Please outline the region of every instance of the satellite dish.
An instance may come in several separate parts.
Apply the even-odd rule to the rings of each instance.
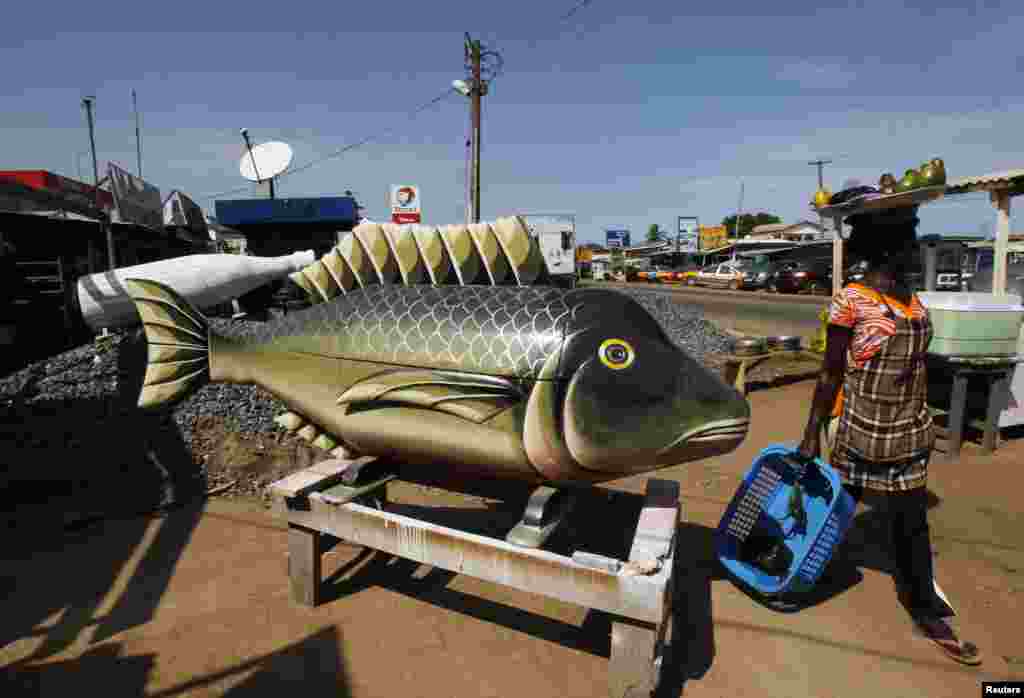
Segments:
[[[259,182],[269,180],[284,172],[290,164],[293,156],[293,152],[290,146],[282,142],[266,142],[253,147],[244,154],[240,160],[239,169],[242,176],[250,181]]]

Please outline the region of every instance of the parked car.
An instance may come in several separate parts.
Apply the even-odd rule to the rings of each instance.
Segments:
[[[741,288],[743,283],[743,274],[736,264],[726,262],[705,267],[687,279],[687,284],[692,285],[728,288],[732,290],[737,290]]]
[[[965,283],[959,271],[942,270],[937,273],[936,286],[936,291],[959,291],[963,290]]]
[[[742,288],[748,290],[774,290],[774,277],[777,272],[781,270],[783,264],[776,262],[768,262],[746,268],[742,271],[743,277]]]
[[[846,269],[843,283],[857,283],[863,281],[864,276],[868,268],[868,263],[865,261],[859,261],[851,265]]]
[[[700,268],[692,266],[682,266],[674,268],[666,268],[658,267],[656,273],[656,279],[652,279],[659,283],[672,284],[686,283],[687,279],[698,272]]]
[[[779,293],[804,293],[813,294],[830,293],[832,284],[832,277],[831,262],[820,260],[792,261],[778,272],[773,279],[775,287]]]

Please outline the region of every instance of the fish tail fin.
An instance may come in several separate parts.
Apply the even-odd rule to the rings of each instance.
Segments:
[[[124,283],[140,317],[148,345],[148,358],[145,376],[137,405],[141,408],[151,408],[175,403],[198,390],[210,380],[210,328],[202,313],[172,289],[155,281],[139,279],[126,279]]]

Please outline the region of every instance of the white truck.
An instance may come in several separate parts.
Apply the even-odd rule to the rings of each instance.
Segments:
[[[526,223],[531,235],[538,238],[539,244],[552,285],[575,287],[577,279],[575,217],[571,214],[521,214]]]

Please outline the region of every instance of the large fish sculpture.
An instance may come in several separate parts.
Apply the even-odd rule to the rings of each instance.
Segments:
[[[511,479],[560,487],[601,482],[729,452],[743,442],[751,413],[745,398],[674,345],[657,322],[636,300],[614,290],[537,287],[378,285],[361,288],[267,324],[258,335],[241,341],[216,335],[196,309],[166,285],[143,279],[125,282],[141,318],[148,343],[149,361],[138,405],[145,408],[172,404],[211,381],[258,385],[281,399],[294,413],[354,452],[442,468],[458,477]]]

